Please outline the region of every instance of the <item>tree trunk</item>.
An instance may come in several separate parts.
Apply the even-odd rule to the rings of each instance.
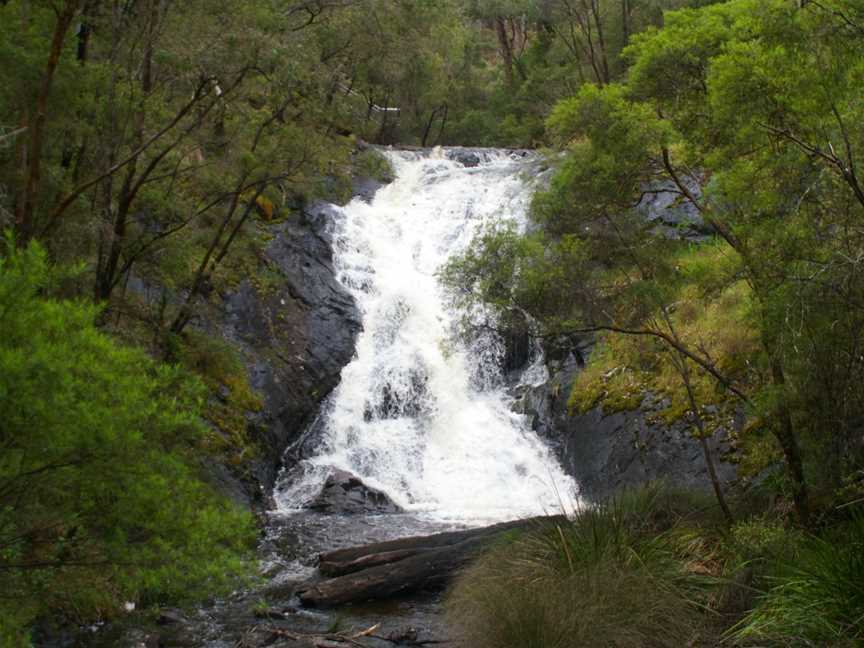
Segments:
[[[797,516],[803,527],[807,528],[810,524],[809,500],[801,453],[791,416],[785,400],[786,381],[782,366],[776,358],[771,359],[772,382],[782,393],[781,402],[776,412],[777,424],[774,428],[774,434],[780,445],[784,455],[786,466],[793,483],[793,500]]]
[[[495,22],[496,32],[499,44],[499,50],[502,58],[506,83],[507,87],[512,88],[514,83],[513,66],[513,53],[507,31],[504,17],[496,17]]]
[[[606,84],[610,83],[611,79],[603,27],[600,13],[599,0],[591,0],[590,6],[591,10],[591,15],[593,18],[596,26],[600,61],[603,77],[603,82]]]
[[[333,607],[349,603],[390,598],[415,592],[438,590],[445,586],[453,572],[464,566],[488,544],[489,538],[482,536],[464,540],[458,544],[412,553],[400,560],[368,568],[361,571],[323,581],[297,593],[303,605],[311,607]]]
[[[631,9],[630,0],[621,0],[622,16],[622,25],[623,43],[625,47],[629,42],[631,34],[631,27],[630,23],[631,19]]]
[[[708,444],[704,421],[699,410],[691,382],[687,358],[679,353],[679,371],[685,386],[691,411],[695,420],[699,440],[714,493],[718,503],[727,521],[730,525],[734,523],[734,517],[729,507],[717,474],[712,452]]]
[[[37,201],[40,188],[42,171],[42,158],[49,100],[55,74],[61,58],[64,42],[80,4],[80,0],[66,0],[58,14],[54,27],[48,59],[29,128],[29,142],[26,153],[27,161],[23,187],[16,201],[16,227],[18,235],[18,244],[23,246],[36,234],[34,221]]]
[[[774,434],[783,451],[787,470],[793,482],[793,499],[797,515],[802,526],[809,527],[810,521],[808,495],[801,454],[791,415],[785,400],[786,381],[782,365],[777,352],[777,344],[763,322],[762,327],[762,347],[770,359],[773,385],[781,392],[783,399],[775,412],[778,424],[774,426]],[[709,209],[696,199],[675,171],[668,148],[662,147],[663,163],[670,177],[686,198],[704,215],[706,220],[727,243],[740,254],[744,262],[750,285],[758,302],[764,304],[764,295],[767,291],[763,289],[758,264],[748,249],[735,235],[731,230],[712,216]]]
[[[97,268],[96,295],[97,301],[108,301],[120,278],[118,272],[121,256],[123,252],[129,215],[140,182],[136,180],[138,161],[137,157],[128,164],[121,188],[116,213],[114,214],[108,253],[104,258],[104,263],[100,263]],[[133,148],[137,149],[142,146],[145,138],[146,102],[152,90],[153,79],[152,74],[152,63],[155,39],[160,18],[160,0],[149,0],[148,22],[141,69],[141,96],[135,116],[135,126]],[[113,202],[109,197],[109,205]]]
[[[298,592],[301,603],[311,607],[331,607],[354,602],[389,598],[414,592],[438,590],[445,586],[457,570],[465,566],[483,550],[507,532],[519,529],[541,528],[547,525],[563,523],[566,519],[563,515],[514,521],[483,528],[407,538],[325,553],[319,557],[319,570],[322,575],[335,577],[309,585]]]
[[[249,201],[240,217],[233,227],[224,243],[222,238],[233,218],[240,203],[241,195],[244,189],[245,177],[244,175],[234,193],[231,204],[225,218],[216,233],[197,271],[187,296],[170,328],[171,333],[177,335],[181,334],[193,316],[193,308],[198,297],[203,291],[204,286],[227,253],[236,236],[254,209],[257,201],[266,185],[260,183],[255,194]]]

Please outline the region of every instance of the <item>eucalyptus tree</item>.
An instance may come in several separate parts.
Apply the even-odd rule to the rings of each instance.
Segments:
[[[624,55],[631,63],[625,85],[587,86],[555,107],[547,129],[566,151],[548,190],[537,195],[533,212],[541,227],[522,242],[491,236],[462,262],[466,284],[502,302],[513,300],[542,318],[552,330],[575,331],[596,329],[660,340],[672,355],[685,388],[694,375],[708,377],[750,417],[747,435],[763,428],[773,435],[786,467],[792,498],[802,523],[809,521],[808,480],[835,486],[860,463],[853,440],[861,404],[862,282],[860,278],[862,204],[858,164],[864,142],[861,108],[857,95],[864,63],[854,1],[817,2],[802,8],[784,1],[737,0],[666,13],[663,26],[634,35]],[[691,204],[715,235],[711,246],[680,250],[656,235],[632,208],[657,189],[678,194],[678,202]],[[739,340],[717,346],[726,335],[711,327],[701,332],[690,324],[694,307],[711,313],[721,303],[738,319]],[[716,260],[719,248],[726,268],[720,273],[705,270],[705,260]],[[825,458],[835,468],[828,474],[807,474]]]

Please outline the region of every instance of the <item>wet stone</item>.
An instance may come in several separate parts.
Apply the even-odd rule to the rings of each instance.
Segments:
[[[396,513],[400,513],[404,510],[394,502],[383,492],[367,485],[358,477],[349,472],[335,469],[325,482],[319,495],[308,505],[309,509],[327,513],[344,514]]]

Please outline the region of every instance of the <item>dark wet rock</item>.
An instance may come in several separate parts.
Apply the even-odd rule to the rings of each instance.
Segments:
[[[645,192],[636,210],[658,228],[661,233],[670,238],[680,238],[688,240],[701,240],[711,235],[713,230],[704,220],[699,211],[691,202],[681,195],[674,183],[670,181],[666,181],[653,184],[645,188]],[[701,195],[699,184],[694,181],[690,181],[687,187],[697,198]]]
[[[534,341],[528,317],[520,311],[512,311],[503,318],[501,335],[504,343],[504,355],[502,359],[502,368],[506,375],[525,369],[532,357],[534,349]]]
[[[552,341],[558,347],[546,349],[550,378],[545,384],[521,388],[514,408],[527,416],[533,429],[550,443],[567,473],[574,477],[579,486],[581,497],[596,502],[626,488],[661,479],[673,485],[708,491],[711,487],[701,446],[691,433],[692,423],[682,419],[671,424],[664,423],[657,415],[663,404],[649,394],[640,407],[632,411],[606,412],[601,405],[583,414],[571,413],[566,405],[574,382],[592,349],[590,340],[569,340]],[[726,429],[719,430],[709,442],[721,481],[728,484],[736,479],[736,465],[729,460],[734,453],[727,433],[741,422],[730,421]]]
[[[580,485],[583,496],[594,500],[608,496],[625,488],[661,479],[674,485],[707,492],[711,487],[703,453],[698,441],[691,435],[692,425],[684,419],[669,425],[652,420],[650,409],[644,408],[607,414],[600,406],[585,413],[569,417],[560,432],[559,453],[566,468]],[[736,474],[735,464],[721,460],[732,452],[726,431],[719,431],[709,441],[721,482],[729,484],[734,481]]]
[[[455,148],[446,150],[446,155],[448,159],[455,161],[467,168],[471,168],[479,166],[481,162],[481,158],[478,153],[469,149],[459,149]]]
[[[248,436],[256,447],[253,460],[239,465],[209,461],[206,476],[219,490],[242,505],[260,509],[270,506],[270,496],[285,449],[295,441],[313,418],[320,404],[339,382],[341,370],[354,356],[356,338],[362,327],[360,315],[352,296],[337,280],[333,262],[333,229],[342,214],[338,206],[319,201],[305,206],[299,216],[280,223],[264,226],[270,242],[259,256],[259,270],[225,293],[200,302],[189,328],[223,340],[239,354],[247,368],[250,386],[261,396],[262,408],[246,413]],[[162,299],[176,304],[179,297],[156,284],[132,276],[127,289],[156,310]],[[213,398],[225,400],[227,389],[222,389]],[[371,192],[373,187],[364,184],[364,191]]]
[[[251,279],[243,281],[236,290],[224,296],[220,311],[200,324],[220,335],[240,351],[248,367],[251,386],[263,397],[263,408],[249,417],[249,428],[261,449],[260,456],[250,468],[251,475],[263,491],[269,493],[274,483],[284,449],[296,439],[323,399],[338,383],[341,370],[353,357],[356,337],[361,328],[360,316],[353,299],[336,280],[329,231],[338,212],[330,205],[319,203],[309,208],[301,223],[287,222],[271,227],[273,237],[264,254],[264,261],[276,279],[267,287]]]
[[[329,513],[350,514],[399,513],[403,510],[396,504],[383,492],[367,485],[358,477],[347,471],[334,469],[323,485],[321,492],[307,507],[313,510]]]
[[[357,177],[352,179],[352,192],[355,198],[359,198],[365,202],[370,203],[379,189],[386,184],[373,178],[365,177]]]

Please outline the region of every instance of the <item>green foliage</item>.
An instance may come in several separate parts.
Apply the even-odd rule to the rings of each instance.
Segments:
[[[809,646],[813,645],[858,646],[864,639],[864,516],[859,512],[853,514],[851,520],[832,529],[822,537],[811,537],[804,542],[795,556],[782,561],[775,576],[768,581],[770,588],[757,602],[756,606],[732,632],[733,638],[746,643],[755,640],[768,641],[777,646]]]
[[[663,26],[643,29],[623,52],[630,69],[619,83],[584,84],[556,104],[546,123],[548,136],[561,148],[548,189],[536,193],[531,211],[538,226],[525,236],[484,234],[446,278],[471,299],[492,303],[501,313],[515,306],[534,314],[549,335],[611,330],[575,386],[572,403],[580,411],[601,403],[611,411],[636,407],[648,391],[669,401],[658,416],[668,423],[699,413],[708,432],[744,413],[749,420],[738,439],[746,474],[756,475],[781,456],[786,461],[793,492],[800,493],[807,478],[822,492],[835,492],[864,462],[855,431],[864,410],[864,365],[859,361],[864,317],[855,305],[864,301],[864,282],[858,268],[864,243],[857,225],[864,214],[864,189],[856,167],[864,142],[863,116],[858,98],[864,65],[860,6],[847,0],[799,5],[783,0],[732,0],[665,13]],[[645,218],[644,198],[660,190],[677,194],[675,209],[697,211],[717,239],[692,245],[677,241]]]
[[[0,412],[3,452],[0,458],[0,568],[3,572],[0,616],[13,627],[2,631],[13,636],[39,615],[51,610],[81,620],[110,615],[129,600],[144,604],[186,600],[227,588],[249,573],[248,551],[254,536],[251,516],[218,497],[199,479],[198,457],[205,430],[199,418],[204,392],[201,383],[179,368],[157,364],[139,350],[120,346],[92,326],[97,310],[87,303],[50,297],[59,275],[36,243],[18,252],[7,238],[0,262],[0,318]]]
[[[571,519],[530,531],[514,541],[496,546],[460,577],[449,596],[447,604],[448,614],[468,644],[479,648],[534,647],[540,648],[596,646],[599,638],[607,646],[682,646],[704,637],[705,623],[699,612],[708,582],[693,569],[691,552],[681,540],[695,504],[691,498],[656,485],[643,490],[625,493],[609,502],[577,511]]]
[[[259,450],[248,432],[247,415],[260,411],[263,406],[260,396],[249,385],[247,369],[236,350],[220,339],[197,332],[190,332],[183,340],[174,340],[178,347],[175,354],[179,362],[191,372],[201,377],[210,392],[210,398],[203,416],[214,426],[206,436],[207,447],[212,451],[222,453],[231,464],[240,465],[256,455]]]
[[[495,545],[457,580],[447,599],[448,614],[463,638],[477,648],[517,646],[596,646],[600,636],[604,646],[730,645],[735,646],[859,646],[862,636],[862,566],[864,562],[864,523],[859,512],[815,537],[789,526],[778,512],[757,501],[739,502],[736,512],[739,521],[729,529],[720,524],[719,512],[706,500],[656,483],[573,513],[569,520],[545,525]]]
[[[392,182],[394,178],[394,170],[388,160],[380,153],[373,149],[367,149],[357,153],[354,157],[353,162],[353,175],[361,177],[368,177],[383,183]]]
[[[550,189],[537,195],[534,202],[534,212],[551,232],[578,232],[583,226],[600,227],[607,218],[632,206],[650,172],[649,161],[659,155],[660,147],[668,145],[674,136],[669,124],[658,118],[650,105],[630,102],[622,85],[602,87],[587,84],[573,97],[558,103],[546,124],[556,141],[567,145],[567,156],[553,178]]]

